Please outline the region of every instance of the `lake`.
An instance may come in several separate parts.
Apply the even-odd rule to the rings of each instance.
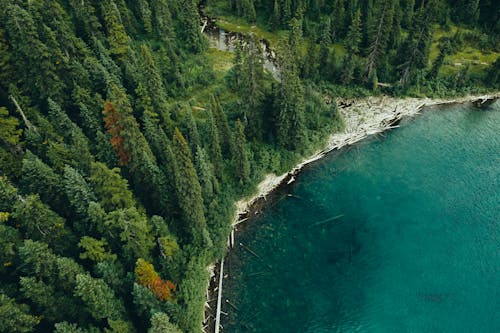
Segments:
[[[267,206],[260,215],[245,225],[236,242],[245,245],[235,247],[231,252],[225,266],[230,276],[224,280],[224,296],[230,303],[223,304],[223,332],[500,332],[500,101],[487,108],[478,110],[469,105],[459,105],[425,110],[422,115],[404,122],[400,128],[366,140],[354,146],[332,154],[304,170],[293,184]]]

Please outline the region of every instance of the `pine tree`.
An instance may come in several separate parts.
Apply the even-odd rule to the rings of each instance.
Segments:
[[[102,2],[102,10],[104,18],[107,35],[107,40],[109,44],[110,48],[110,53],[118,59],[120,60],[124,60],[128,47],[128,40],[129,38],[127,34],[124,26],[122,23],[122,18],[120,13],[115,3],[111,0],[106,0]]]
[[[2,293],[0,293],[0,332],[25,333],[32,332],[35,326],[40,322],[41,318],[31,315],[29,306],[25,304],[19,304],[13,299]]]
[[[181,331],[177,326],[173,324],[169,321],[169,317],[165,314],[161,312],[156,312],[151,318],[151,327],[148,331],[148,333],[162,333],[166,332],[173,333],[181,333]]]
[[[219,132],[215,120],[211,111],[209,110],[207,113],[207,124],[208,128],[207,137],[208,137],[207,150],[208,152],[215,170],[215,173],[218,179],[222,179],[223,169],[223,162],[222,151],[220,141]]]
[[[211,242],[206,229],[206,225],[203,207],[203,201],[200,184],[197,177],[195,169],[191,160],[189,149],[185,140],[180,131],[176,128],[173,139],[175,155],[176,156],[175,167],[175,180],[177,196],[182,214],[182,219],[184,224],[183,228],[185,233],[195,246],[209,245]]]
[[[164,43],[171,43],[175,38],[175,34],[172,28],[173,26],[172,18],[170,9],[169,4],[167,0],[151,0],[151,6],[152,12],[154,16],[154,22],[153,26],[156,30],[157,34]]]
[[[374,18],[374,26],[369,27],[370,43],[368,58],[367,72],[366,77],[370,78],[374,69],[376,68],[377,64],[384,55],[386,50],[387,44],[390,36],[390,32],[393,27],[394,1],[392,0],[382,0],[384,1],[378,2],[374,10],[375,15]]]
[[[207,206],[211,203],[215,193],[218,186],[217,180],[215,177],[212,164],[210,162],[205,150],[198,145],[195,157],[195,163],[198,177],[202,191],[202,195],[204,199],[205,205]]]
[[[332,35],[335,39],[339,39],[344,36],[344,32],[346,19],[345,0],[334,0],[332,7],[333,9],[331,24],[332,26]]]
[[[270,25],[273,30],[277,30],[281,25],[281,18],[280,1],[278,0],[274,0],[273,7],[272,15],[270,21]]]
[[[258,138],[262,136],[262,121],[261,104],[264,98],[263,85],[263,80],[264,76],[263,67],[264,60],[263,57],[263,53],[258,40],[254,39],[246,44],[244,49],[245,53],[241,69],[241,85],[239,90],[241,94],[244,113],[244,118],[248,123],[248,133],[253,138]]]
[[[69,166],[64,167],[63,183],[66,195],[70,204],[79,217],[83,217],[87,214],[88,207],[91,201],[95,201],[95,197],[90,187],[86,181],[80,173],[74,169]]]
[[[278,113],[276,128],[277,128],[277,141],[279,145],[288,149],[296,149],[303,144],[306,138],[304,114],[304,94],[302,85],[298,76],[295,63],[292,63],[293,59],[290,55],[284,58],[282,68],[282,79],[278,88],[276,98]]]
[[[21,133],[22,135],[22,130],[17,128],[19,125],[19,121],[15,118],[9,116],[8,110],[4,107],[0,107],[0,142],[10,147],[13,147],[19,144]]]
[[[248,182],[250,174],[250,166],[248,158],[247,150],[246,145],[246,141],[243,124],[237,119],[235,130],[235,146],[236,156],[235,160],[236,168],[236,176],[240,184],[244,184]]]
[[[428,59],[430,52],[430,48],[432,40],[432,23],[434,20],[434,14],[433,9],[436,5],[436,0],[432,0],[425,5],[423,2],[417,14],[414,18],[412,27],[408,36],[400,48],[398,57],[400,62],[401,73],[399,83],[404,86],[410,81],[412,72],[417,68],[424,68],[427,64]]]
[[[192,110],[189,108],[187,111],[187,138],[186,138],[191,150],[192,156],[194,156],[199,146],[201,146],[201,142],[200,137],[197,126],[196,121],[194,118]]]
[[[115,320],[124,318],[125,309],[123,304],[115,295],[111,288],[101,279],[96,279],[87,274],[78,274],[76,277],[75,295],[81,299],[85,305],[85,308],[96,320],[107,319]]]
[[[129,190],[128,181],[120,176],[120,170],[117,168],[111,169],[107,168],[105,164],[98,162],[91,164],[91,171],[89,181],[92,186],[94,192],[97,196],[102,207],[107,211],[112,211],[118,209],[129,208],[133,207],[135,203],[132,192]]]
[[[156,114],[161,114],[163,118],[169,122],[169,111],[167,107],[167,96],[159,70],[148,47],[145,45],[141,45],[141,73],[143,77],[142,84],[146,90],[150,97],[153,109]]]
[[[28,151],[25,156],[24,160],[23,160],[21,189],[26,193],[38,193],[42,199],[44,203],[48,204],[56,210],[60,208],[65,207],[65,203],[63,195],[64,191],[62,187],[62,181],[59,175],[56,174],[48,165],[43,162],[35,155]]]
[[[241,8],[242,14],[248,21],[252,23],[256,21],[256,13],[253,0],[241,0]]]
[[[147,0],[139,0],[137,5],[138,5],[139,12],[143,23],[144,29],[146,33],[151,34],[153,32],[152,19],[152,13],[151,9]]]
[[[222,153],[226,158],[230,157],[233,153],[233,138],[226,115],[218,98],[213,95],[211,97],[211,105],[216,126],[218,130],[221,141],[221,145]]]
[[[359,47],[362,40],[361,19],[361,12],[359,8],[353,16],[352,20],[346,39],[346,48],[350,54],[359,54]]]
[[[193,52],[198,53],[202,51],[206,48],[207,44],[205,38],[202,34],[199,27],[199,23],[200,19],[193,0],[178,0],[180,5],[181,11],[179,18],[182,28],[180,36],[185,42],[185,44],[189,50]]]

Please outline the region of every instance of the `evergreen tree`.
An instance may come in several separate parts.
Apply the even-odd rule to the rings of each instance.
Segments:
[[[191,158],[188,146],[184,138],[178,129],[176,129],[173,137],[174,149],[176,157],[175,166],[175,181],[177,196],[182,213],[183,225],[184,232],[195,245],[199,246],[203,245],[207,246],[211,243],[206,226],[201,189]]]
[[[75,296],[79,297],[84,303],[88,312],[97,320],[106,319],[111,320],[122,319],[125,313],[125,309],[123,303],[115,297],[114,293],[108,285],[102,280],[93,278],[87,274],[77,274],[76,279]]]
[[[236,130],[235,137],[235,152],[236,176],[240,184],[244,184],[248,182],[250,173],[250,166],[248,158],[247,150],[246,145],[246,141],[243,124],[237,119],[235,130]]]
[[[118,59],[120,60],[124,60],[128,47],[128,40],[129,38],[127,34],[124,26],[122,22],[122,18],[117,6],[112,0],[106,0],[102,2],[102,10],[104,18],[107,35],[107,40],[109,44],[110,48],[110,53]]]
[[[261,105],[264,96],[263,89],[263,80],[264,76],[263,67],[264,62],[262,49],[260,48],[259,41],[254,39],[245,45],[244,49],[245,53],[241,69],[241,85],[239,90],[241,94],[244,113],[244,118],[248,124],[248,131],[250,136],[258,139],[262,133],[262,122]],[[228,148],[229,144],[225,144],[226,151]]]
[[[0,332],[25,333],[32,332],[35,326],[40,322],[40,318],[37,317],[30,314],[30,308],[25,304],[19,304],[13,299],[0,292]]]
[[[332,36],[338,39],[344,36],[346,16],[345,4],[345,0],[334,0],[332,6],[333,10],[331,23],[332,27]]]
[[[222,107],[218,98],[213,95],[212,94],[211,99],[212,112],[214,117],[215,123],[219,133],[219,137],[221,140],[221,147],[223,156],[228,157],[232,155],[234,149],[233,146],[233,138],[226,115]]]
[[[151,327],[148,331],[148,333],[162,333],[166,332],[173,333],[181,333],[181,331],[177,326],[173,324],[169,321],[169,317],[165,314],[161,312],[156,312],[151,318]]]
[[[223,167],[223,160],[219,134],[212,112],[208,111],[207,114],[207,121],[208,131],[207,135],[208,137],[207,150],[208,152],[215,170],[215,173],[218,179],[222,179]]]
[[[296,149],[303,144],[306,138],[305,130],[304,111],[304,103],[303,88],[297,73],[297,70],[292,58],[290,55],[284,58],[282,68],[282,79],[277,90],[277,94],[276,98],[278,114],[277,122],[276,126],[277,130],[277,141],[279,145],[288,149]]]
[[[352,20],[346,39],[346,48],[350,54],[359,54],[359,47],[362,40],[361,19],[361,12],[359,8],[353,16]]]
[[[393,27],[394,1],[392,0],[383,0],[378,2],[374,10],[374,25],[369,28],[369,34],[370,44],[368,57],[367,74],[367,78],[371,77],[373,71],[376,67],[378,61],[384,56],[388,40],[390,36],[390,32]]]
[[[218,186],[217,180],[214,174],[213,167],[210,162],[208,157],[204,149],[198,146],[195,156],[195,161],[196,169],[198,177],[202,191],[202,195],[204,199],[205,205],[207,206],[211,203],[215,193]]]
[[[179,16],[180,24],[183,30],[179,31],[180,37],[184,40],[186,45],[189,50],[198,53],[202,51],[206,48],[207,44],[205,38],[202,34],[199,27],[199,23],[200,19],[193,0],[178,0],[181,11]]]

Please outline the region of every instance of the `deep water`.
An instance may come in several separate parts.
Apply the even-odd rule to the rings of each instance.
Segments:
[[[429,110],[395,130],[367,140],[349,149],[329,156],[304,171],[282,196],[264,209],[260,217],[247,224],[237,240],[246,246],[236,246],[226,264],[229,276],[224,282],[224,302],[223,332],[500,332],[500,101],[485,109],[476,109],[465,105]]]

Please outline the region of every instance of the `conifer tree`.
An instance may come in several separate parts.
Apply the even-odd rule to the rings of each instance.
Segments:
[[[245,133],[244,132],[244,127],[240,120],[237,120],[235,130],[235,152],[236,176],[240,184],[244,184],[248,182],[250,174],[250,166],[247,153]]]
[[[26,193],[38,193],[44,202],[57,210],[58,209],[64,207],[64,203],[62,183],[60,176],[55,173],[52,168],[43,162],[35,155],[28,151],[24,157],[22,171],[23,176],[21,184],[21,188]]]
[[[146,33],[151,34],[153,32],[152,19],[152,12],[148,1],[146,0],[139,0],[137,5],[138,5],[139,12],[143,23],[144,29]]]
[[[151,0],[151,6],[152,12],[154,16],[154,23],[153,25],[158,35],[163,42],[170,44],[175,38],[175,34],[173,28],[172,30],[173,25],[171,13],[169,6],[168,0]]]
[[[333,10],[331,22],[332,27],[331,31],[333,36],[338,39],[344,36],[344,33],[346,17],[345,0],[334,0],[332,6]]]
[[[167,96],[159,70],[148,47],[145,45],[141,45],[141,73],[143,77],[142,84],[149,95],[150,96],[153,109],[156,114],[161,114],[164,119],[169,120],[169,112],[167,106]]]
[[[201,146],[201,142],[195,118],[194,118],[192,110],[189,108],[187,111],[187,141],[190,147],[191,152],[193,157],[196,152],[199,146]]]
[[[384,55],[386,50],[387,44],[390,36],[390,32],[393,27],[394,1],[392,0],[383,0],[378,2],[374,9],[374,19],[373,26],[369,28],[370,42],[368,58],[367,72],[366,77],[370,78],[374,69],[376,68],[377,64]]]
[[[20,137],[22,130],[17,128],[19,125],[19,121],[15,118],[9,116],[8,110],[4,107],[0,107],[0,142],[10,147],[14,147],[19,143]]]
[[[204,199],[205,205],[208,206],[211,202],[218,186],[217,180],[215,177],[212,164],[211,164],[207,155],[204,149],[198,146],[195,156],[195,163],[198,177],[202,191],[202,195]]]
[[[107,40],[109,44],[110,48],[110,53],[118,59],[120,60],[124,60],[128,47],[128,38],[124,25],[123,27],[122,18],[117,6],[112,0],[106,0],[102,2],[102,10],[104,18],[107,35]]]
[[[244,54],[241,70],[241,85],[239,91],[241,93],[245,120],[248,124],[248,133],[253,138],[259,138],[262,134],[262,123],[261,104],[264,96],[263,91],[263,84],[262,84],[264,75],[263,68],[264,59],[263,58],[263,53],[258,40],[254,39],[246,44],[244,49],[245,55]]]
[[[277,102],[278,115],[276,127],[277,129],[277,141],[279,145],[288,149],[296,149],[306,140],[304,114],[304,95],[303,88],[297,73],[296,65],[292,63],[293,59],[290,55],[284,57],[282,68],[282,79],[277,90],[276,102]]]
[[[97,320],[104,319],[113,320],[122,319],[125,313],[125,309],[123,304],[120,300],[116,298],[114,293],[110,287],[101,279],[96,279],[87,274],[77,274],[76,279],[75,296],[80,297],[86,307],[86,310]]]
[[[182,28],[180,32],[180,37],[184,40],[186,44],[188,49],[193,52],[198,53],[202,51],[206,48],[207,44],[205,38],[202,34],[199,27],[199,20],[200,22],[198,11],[197,11],[193,0],[178,0],[180,9],[181,11],[179,17]]]
[[[156,312],[151,318],[151,327],[148,331],[148,333],[162,333],[166,332],[173,333],[181,333],[181,330],[177,327],[178,326],[173,324],[169,321],[169,317],[165,314],[161,312]]]
[[[188,237],[196,246],[209,245],[211,242],[206,228],[206,224],[203,207],[203,201],[200,184],[197,177],[195,169],[191,160],[189,149],[185,140],[180,131],[176,128],[173,139],[175,155],[176,155],[175,168],[175,180],[177,196],[182,214],[182,219],[184,224],[183,228]]]
[[[35,326],[39,324],[41,318],[31,315],[29,306],[25,304],[19,304],[13,299],[2,293],[0,293],[0,332],[25,333],[32,332]]]
[[[223,156],[228,157],[232,156],[233,150],[233,138],[226,115],[218,98],[213,95],[211,97],[211,105],[216,126],[219,132],[219,137],[221,140],[221,147]]]
[[[207,121],[208,131],[207,133],[208,137],[207,150],[208,152],[215,170],[215,173],[218,179],[222,179],[223,165],[223,160],[219,134],[215,120],[211,111],[209,110],[207,113]]]
[[[361,12],[359,8],[353,16],[352,20],[346,39],[346,47],[348,51],[351,55],[359,53],[359,47],[362,40],[361,19]]]

